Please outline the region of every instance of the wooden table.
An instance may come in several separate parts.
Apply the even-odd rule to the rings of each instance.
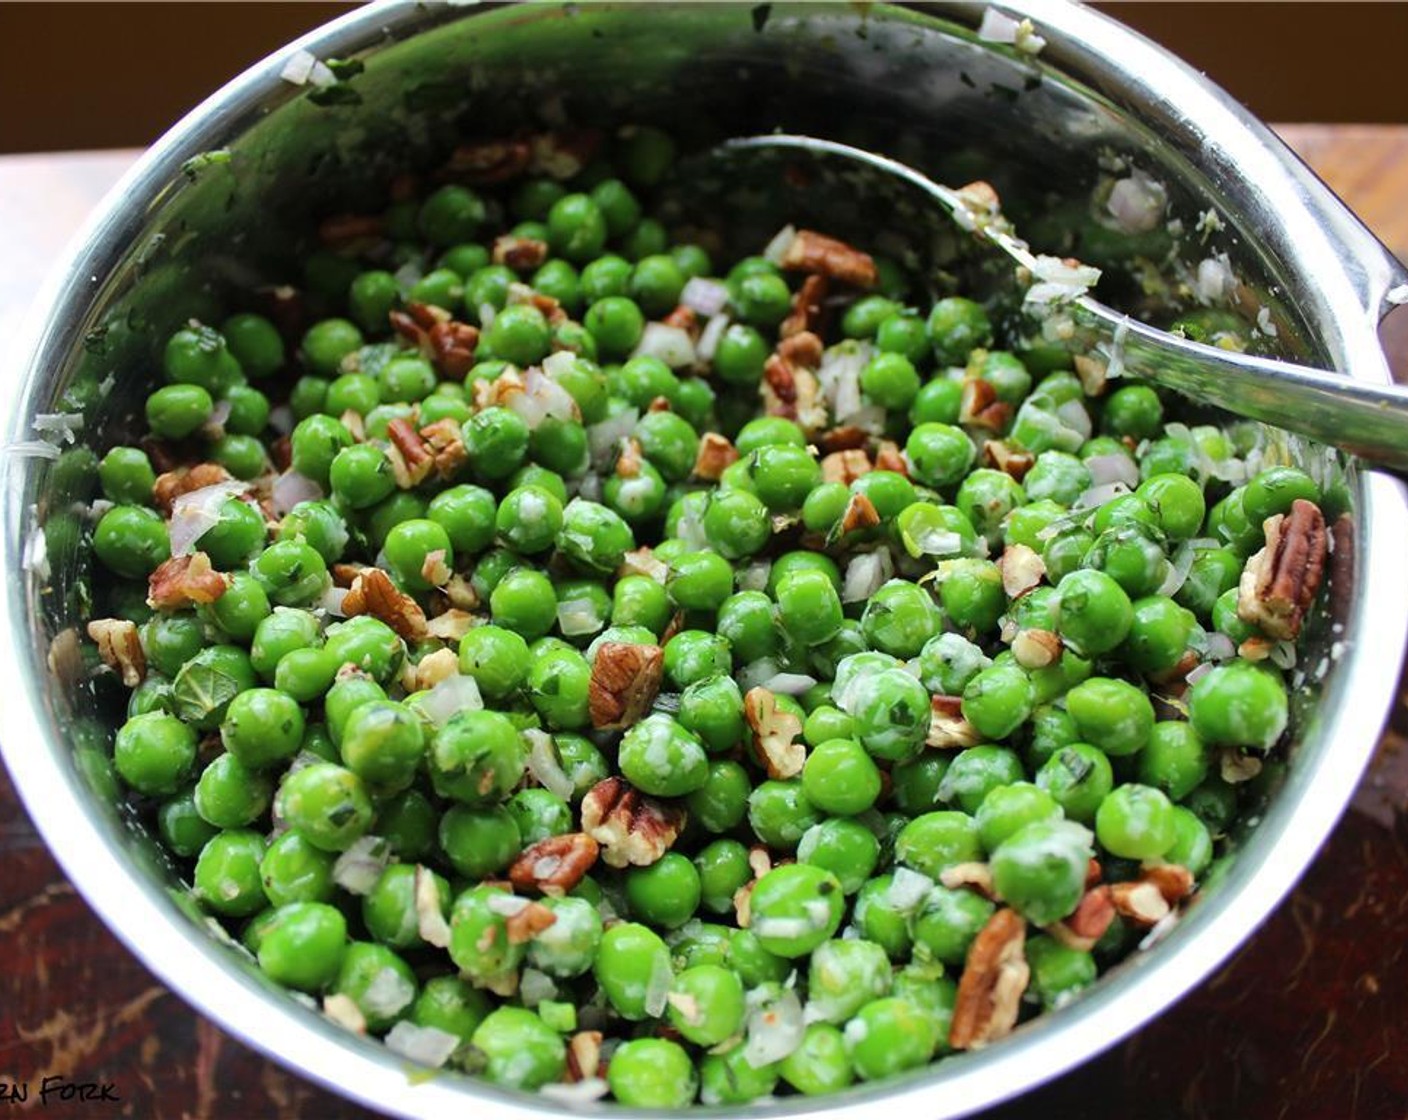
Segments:
[[[1408,703],[1401,703],[1348,814],[1295,893],[1224,969],[1147,1029],[1074,1073],[991,1114],[1003,1118],[1219,1118],[1253,1120],[1311,1117],[1376,1119],[1408,1116],[1408,1021],[1402,998],[1408,987],[1408,757]],[[137,963],[94,916],[57,869],[0,773],[0,1085],[29,1080],[33,1094],[18,1110],[38,1110],[40,1082],[47,1076],[109,1084],[121,1103],[63,1102],[51,1093],[44,1115],[67,1118],[115,1115],[196,1120],[275,1116],[344,1120],[371,1114],[292,1076],[195,1014]],[[17,304],[31,295],[39,273],[132,153],[85,153],[61,156],[0,158],[0,237],[7,248],[0,276],[0,340],[12,336]],[[1408,256],[1408,128],[1287,126],[1280,131],[1401,256]]]

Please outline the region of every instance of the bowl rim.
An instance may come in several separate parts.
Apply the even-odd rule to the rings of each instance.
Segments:
[[[1408,504],[1402,484],[1384,475],[1361,473],[1356,481],[1362,525],[1356,597],[1350,608],[1340,672],[1354,679],[1323,723],[1326,742],[1293,775],[1303,795],[1278,798],[1245,850],[1275,859],[1237,860],[1212,904],[1195,909],[1155,955],[1136,954],[1120,967],[1124,975],[1058,1012],[1045,1015],[993,1049],[956,1056],[909,1077],[820,1099],[798,1098],[749,1108],[758,1115],[863,1120],[880,1100],[954,1118],[1014,1097],[1096,1056],[1137,1029],[1201,982],[1260,925],[1300,877],[1343,811],[1371,755],[1393,698],[1408,628],[1408,591],[1388,542],[1408,540]],[[11,579],[0,598],[0,631],[21,640],[0,645],[0,676],[17,681],[15,694],[0,705],[0,750],[22,802],[66,875],[116,936],[160,979],[221,1028],[291,1070],[353,1100],[397,1116],[451,1115],[472,1099],[485,1120],[502,1120],[570,1111],[545,1097],[513,1093],[451,1073],[414,1084],[404,1061],[377,1043],[357,1038],[287,1001],[271,1001],[269,988],[243,970],[230,967],[229,950],[177,909],[167,890],[122,852],[113,823],[89,813],[91,800],[45,707],[38,653],[19,649],[30,633],[25,579]],[[1374,331],[1384,294],[1403,275],[1365,247],[1378,244],[1267,128],[1190,67],[1112,19],[1083,7],[1032,0],[1002,8],[1033,19],[1049,42],[1048,55],[1083,73],[1093,60],[1122,59],[1112,87],[1153,100],[1149,112],[1170,128],[1193,131],[1216,142],[1208,151],[1257,183],[1282,237],[1316,260],[1321,302],[1313,318],[1332,334],[1340,366],[1367,380],[1388,381],[1388,370]],[[303,36],[243,72],[188,114],[143,155],[101,203],[48,278],[32,308],[22,390],[0,401],[0,432],[11,441],[26,438],[20,424],[36,410],[45,361],[68,353],[114,244],[142,221],[148,201],[190,156],[217,145],[226,128],[280,92],[285,60],[302,49],[324,59],[368,48],[389,36],[475,15],[475,11],[387,2],[350,13]],[[3,571],[20,572],[27,470],[15,456],[0,456]],[[922,8],[959,23],[976,24],[981,5],[945,3]],[[597,1104],[591,1110],[605,1115],[642,1116],[644,1111]],[[695,1107],[693,1113],[723,1115],[729,1110]],[[1344,256],[1345,243],[1357,240],[1358,251]]]

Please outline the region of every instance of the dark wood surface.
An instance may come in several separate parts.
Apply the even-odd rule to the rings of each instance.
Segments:
[[[1385,1120],[1408,1116],[1408,801],[1408,683],[1405,678],[1390,725],[1349,811],[1297,890],[1225,968],[1144,1031],[1067,1076],[990,1114],[1005,1119],[1215,1118],[1219,1120]],[[137,963],[94,916],[54,864],[0,770],[0,1113],[80,1118],[121,1115],[154,1120],[242,1120],[247,1117],[343,1119],[373,1115],[284,1071],[196,1014]],[[127,155],[0,160],[0,229],[8,260],[42,268]],[[1408,251],[1408,129],[1288,125],[1281,132],[1401,255]],[[32,270],[18,279],[12,269],[0,294],[0,325],[13,326],[16,299],[38,281]],[[119,1100],[77,1100],[76,1083],[91,1083]],[[29,1085],[29,1100],[15,1102],[13,1085]],[[31,210],[27,194],[50,203]]]

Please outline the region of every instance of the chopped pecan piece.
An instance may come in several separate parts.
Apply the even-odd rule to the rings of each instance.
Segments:
[[[660,321],[665,325],[684,330],[689,334],[692,340],[697,341],[701,330],[697,314],[694,309],[686,305],[680,304]]]
[[[426,655],[415,665],[415,690],[428,690],[447,678],[458,674],[459,665],[457,653],[453,650],[447,648],[437,650]]]
[[[474,364],[479,335],[478,327],[456,321],[438,323],[429,330],[428,341],[433,362],[446,377],[462,381]]]
[[[1107,364],[1104,360],[1086,355],[1076,355],[1073,359],[1073,364],[1085,395],[1091,397],[1102,396],[1107,386]]]
[[[349,995],[334,992],[325,996],[323,1000],[323,1015],[338,1025],[356,1034],[365,1034],[367,1027],[366,1019],[358,1004]]]
[[[601,1046],[603,1038],[602,1032],[592,1030],[579,1032],[571,1037],[567,1047],[567,1077],[569,1082],[577,1082],[596,1077],[600,1069]]]
[[[270,459],[275,469],[281,473],[290,469],[292,464],[291,436],[286,434],[280,436],[271,444],[269,449]]]
[[[319,240],[326,247],[333,249],[346,249],[362,243],[379,240],[384,233],[384,223],[381,217],[374,215],[342,214],[332,216],[322,221],[318,231]]]
[[[332,565],[330,571],[334,586],[342,588],[350,588],[362,571],[366,570],[366,564],[340,562]]]
[[[881,439],[878,444],[875,456],[875,469],[897,473],[907,478],[909,477],[909,464],[898,446],[894,441]]]
[[[522,852],[510,866],[508,874],[515,887],[521,890],[534,890],[549,896],[562,896],[574,888],[597,861],[600,849],[598,842],[592,836],[579,832],[548,837],[533,844]]]
[[[378,618],[407,641],[417,641],[427,635],[427,621],[424,613],[413,598],[397,589],[387,573],[378,568],[370,567],[360,570],[342,603],[344,614],[349,617],[365,614]]]
[[[710,481],[717,481],[727,467],[738,460],[739,454],[733,444],[724,436],[715,432],[706,432],[701,439],[693,470],[694,477]]]
[[[966,862],[946,867],[942,870],[939,877],[941,885],[951,890],[955,890],[964,887],[972,887],[987,898],[992,899],[996,897],[991,869],[986,862]]]
[[[583,831],[599,842],[603,859],[610,867],[646,866],[658,861],[671,847],[684,827],[686,816],[682,808],[643,795],[622,778],[610,777],[596,784],[583,798],[581,812]]]
[[[1170,904],[1155,883],[1143,880],[1137,880],[1132,882],[1114,883],[1109,888],[1111,901],[1116,912],[1133,923],[1145,927],[1152,926],[1169,914],[1171,909]]]
[[[1015,448],[1000,440],[990,440],[985,442],[983,449],[983,458],[986,465],[1004,472],[1020,483],[1035,463],[1035,457],[1029,452]]]
[[[505,234],[496,238],[492,248],[492,262],[496,265],[506,266],[516,272],[521,272],[537,268],[548,258],[548,244],[544,241],[533,238]]]
[[[502,182],[517,177],[527,170],[532,158],[532,147],[527,139],[507,140],[497,139],[460,145],[452,153],[445,169],[454,177],[471,183],[486,184]]]
[[[1018,665],[1025,669],[1033,670],[1047,667],[1059,660],[1062,650],[1062,643],[1058,635],[1051,631],[1040,629],[1026,629],[1018,632],[1011,646],[1014,657]]]
[[[997,399],[996,393],[991,383],[980,377],[970,376],[963,379],[959,419],[961,424],[999,432],[1005,428],[1012,415],[1012,407],[1006,402]]]
[[[812,273],[806,277],[793,298],[791,312],[781,325],[779,332],[781,338],[788,339],[806,332],[820,341],[824,320],[824,303],[829,291],[829,280],[824,274]],[[815,361],[809,364],[814,365],[821,360],[819,351]]]
[[[398,476],[397,483],[404,489],[417,486],[429,476],[435,465],[435,458],[432,450],[421,434],[409,420],[403,417],[396,417],[388,423],[388,436],[391,443],[399,453],[405,472],[404,480]]]
[[[523,283],[514,282],[509,285],[505,306],[529,305],[541,312],[547,320],[550,326],[557,326],[568,319],[567,313],[563,310],[558,300],[535,290]]]
[[[962,716],[960,696],[931,695],[931,717],[930,728],[926,738],[926,746],[939,749],[965,749],[981,742],[980,733]]]
[[[189,467],[177,467],[159,475],[156,479],[153,492],[153,499],[158,509],[164,514],[169,516],[174,500],[181,496],[204,488],[233,480],[233,476],[223,467],[215,463],[205,462]]]
[[[512,401],[527,391],[522,375],[516,370],[509,368],[491,381],[477,380],[473,386],[473,401],[476,411],[496,406],[512,407]]]
[[[1243,640],[1237,648],[1238,655],[1245,660],[1253,662],[1260,662],[1268,659],[1276,644],[1272,639],[1258,635],[1253,635]]]
[[[752,733],[753,749],[772,779],[786,779],[794,777],[801,772],[806,758],[805,745],[799,741],[802,731],[802,722],[794,714],[778,709],[775,695],[768,689],[759,686],[750,689],[744,698],[744,713]]]
[[[1074,912],[1064,920],[1045,927],[1045,931],[1064,946],[1084,952],[1089,952],[1106,932],[1116,913],[1109,886],[1096,886],[1086,892]]]
[[[828,454],[843,451],[867,448],[871,434],[857,425],[843,425],[831,429],[821,435],[819,442],[822,450]]]
[[[812,331],[802,331],[783,338],[777,345],[776,355],[794,371],[799,368],[816,369],[820,363],[824,348],[821,339]]]
[[[426,632],[428,636],[456,643],[476,625],[475,616],[464,610],[456,607],[452,607],[428,620]]]
[[[425,557],[421,569],[421,576],[434,587],[444,587],[454,573],[446,561],[446,554],[444,549],[436,549],[428,552]]]
[[[441,909],[441,893],[434,874],[422,865],[416,864],[413,875],[413,895],[417,919],[417,932],[424,941],[439,948],[446,948],[450,943],[451,929]]]
[[[576,129],[571,131],[555,131],[535,135],[529,138],[530,150],[529,171],[556,179],[563,180],[573,177],[592,159],[602,143],[602,134],[597,129]]]
[[[733,894],[731,899],[737,924],[742,929],[747,929],[751,924],[751,895],[758,881],[756,878],[739,887]]]
[[[1190,870],[1181,864],[1161,863],[1145,863],[1142,868],[1141,880],[1153,884],[1171,906],[1176,904],[1189,896],[1192,892],[1195,882],[1194,877]]]
[[[663,652],[660,646],[606,641],[598,649],[593,661],[589,685],[589,711],[593,726],[599,729],[623,729],[631,726],[641,719],[649,709],[659,689],[663,670]]]
[[[1030,980],[1030,970],[1024,955],[1026,923],[1013,909],[1003,908],[994,913],[970,945],[964,970],[960,979],[949,1038],[950,1045],[956,1050],[977,1050],[1008,1034],[1016,1024],[1022,996]]]
[[[873,260],[869,255],[839,240],[811,230],[799,230],[784,251],[780,264],[784,270],[818,273],[843,283],[866,289],[873,287],[878,282],[878,273]]]
[[[96,643],[104,663],[120,673],[123,684],[129,688],[135,688],[144,680],[146,673],[146,659],[135,622],[124,619],[102,619],[90,621],[87,626],[88,636]]]
[[[208,556],[203,552],[198,551],[187,555],[173,557],[162,563],[149,577],[148,605],[158,609],[172,610],[214,602],[222,596],[230,585],[230,577],[213,569]]]
[[[526,944],[557,921],[557,915],[550,909],[537,901],[529,901],[526,905],[507,917],[505,922],[508,944],[513,945]]]
[[[1036,551],[1024,544],[1012,544],[1007,546],[998,562],[1004,590],[1009,599],[1017,599],[1039,585],[1046,571],[1043,559]]]
[[[450,479],[468,460],[468,453],[464,443],[460,426],[452,418],[444,418],[422,428],[420,432],[433,454],[436,474],[443,479]]]
[[[858,448],[836,451],[823,457],[820,463],[823,481],[830,482],[839,482],[848,485],[858,478],[872,470],[871,460],[864,450]]]
[[[797,390],[793,368],[780,354],[774,353],[767,360],[764,367],[764,396],[766,411],[771,415],[781,415],[790,418],[796,418]]]
[[[451,577],[443,589],[443,593],[453,608],[457,608],[462,612],[467,612],[481,605],[481,600],[470,579],[457,573]]]
[[[1238,587],[1237,616],[1275,639],[1293,640],[1298,636],[1305,616],[1317,595],[1324,573],[1327,554],[1327,533],[1322,513],[1316,505],[1304,499],[1295,499],[1288,514],[1278,514],[1264,521],[1266,545],[1247,562]]]
[[[619,454],[616,461],[614,470],[616,475],[621,478],[630,479],[638,477],[641,471],[644,457],[640,442],[632,436],[623,440]]]
[[[839,524],[839,530],[842,535],[880,525],[882,519],[873,503],[865,494],[853,493],[850,497]]]

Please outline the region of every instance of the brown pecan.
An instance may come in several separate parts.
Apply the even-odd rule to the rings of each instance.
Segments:
[[[1004,590],[1009,599],[1016,600],[1039,585],[1046,571],[1043,559],[1035,550],[1024,544],[1012,544],[1007,546],[998,562]]]
[[[1013,642],[1011,647],[1016,663],[1025,669],[1032,670],[1048,667],[1060,659],[1062,649],[1061,639],[1054,632],[1042,629],[1024,629],[1019,632]]]
[[[446,552],[443,548],[428,551],[423,561],[421,569],[421,576],[434,587],[444,587],[454,573],[446,561]]]
[[[495,265],[506,266],[516,272],[521,272],[537,268],[546,260],[548,253],[548,244],[544,241],[533,238],[505,234],[496,238],[492,248],[492,260]]]
[[[697,341],[700,333],[700,327],[697,314],[694,309],[686,305],[680,304],[661,320],[664,325],[684,330],[690,335],[691,339]]]
[[[865,494],[853,493],[850,497],[839,524],[840,531],[842,535],[880,525],[882,519],[873,503]]]
[[[562,896],[574,888],[597,861],[600,849],[598,842],[592,836],[579,832],[548,837],[533,844],[522,852],[510,866],[508,874],[515,887],[521,890],[534,890],[549,896]]]
[[[523,378],[517,370],[509,368],[492,380],[476,380],[473,386],[473,402],[476,410],[482,410],[489,407],[510,407],[513,400],[527,391]]]
[[[985,442],[983,449],[983,458],[985,465],[1003,471],[1020,483],[1027,473],[1035,465],[1035,457],[1029,452],[1015,448],[1002,440],[990,440]]]
[[[446,647],[425,655],[414,667],[414,690],[428,690],[447,678],[458,674],[459,665],[457,652]]]
[[[669,400],[664,395],[654,397],[647,406],[647,412],[668,412],[672,410]]]
[[[839,482],[848,485],[873,469],[870,458],[864,450],[858,448],[833,452],[823,457],[820,463],[823,481],[830,482]]]
[[[577,129],[570,131],[555,131],[529,137],[530,151],[529,171],[560,180],[572,178],[592,159],[602,143],[602,134],[597,129]]]
[[[1109,889],[1111,901],[1116,912],[1136,925],[1147,927],[1154,925],[1170,913],[1171,906],[1155,883],[1143,880],[1112,884]]]
[[[660,643],[663,647],[672,638],[684,629],[685,611],[679,610],[674,613],[661,634]]]
[[[1303,620],[1318,592],[1324,573],[1327,554],[1327,533],[1322,513],[1316,505],[1304,499],[1295,499],[1288,514],[1277,514],[1264,521],[1266,545],[1248,561],[1239,583],[1237,613],[1242,620],[1256,626],[1268,636],[1283,640],[1294,640],[1299,634]]]
[[[330,571],[334,586],[342,588],[350,588],[356,579],[367,566],[359,563],[338,562],[332,565]]]
[[[792,713],[778,708],[775,695],[769,689],[760,686],[750,689],[744,698],[744,714],[752,733],[752,743],[755,753],[766,769],[770,778],[785,779],[794,777],[801,772],[806,758],[805,745],[799,741],[802,731],[802,721]]]
[[[230,577],[213,569],[208,556],[198,551],[187,555],[173,557],[162,563],[149,577],[148,605],[158,609],[173,610],[217,601],[230,586]]]
[[[619,478],[631,479],[639,476],[642,468],[644,456],[639,441],[633,437],[627,437],[622,443],[614,468],[615,473]]]
[[[569,1082],[577,1082],[596,1077],[600,1069],[601,1046],[603,1039],[602,1032],[593,1030],[577,1032],[570,1040],[567,1046],[567,1078]]]
[[[452,607],[427,620],[427,635],[446,641],[457,642],[465,636],[476,624],[475,616],[464,610],[456,607]]]
[[[663,668],[663,652],[660,646],[618,642],[605,642],[598,649],[593,661],[589,685],[589,711],[593,726],[599,729],[620,729],[630,727],[645,715],[659,690]]]
[[[952,891],[963,887],[972,887],[979,893],[990,899],[996,898],[996,893],[990,866],[983,862],[966,862],[945,867],[941,872],[939,878],[941,884]]]
[[[646,866],[658,861],[671,847],[683,829],[686,819],[685,811],[677,805],[661,802],[642,794],[622,778],[610,777],[596,784],[582,799],[581,814],[583,831],[600,843],[603,861],[611,867]]]
[[[793,370],[804,368],[814,370],[819,366],[824,348],[821,339],[813,332],[805,330],[783,338],[778,344],[776,351],[778,357]]]
[[[153,498],[157,508],[167,515],[171,512],[172,504],[178,497],[204,488],[233,480],[233,476],[223,467],[215,463],[205,462],[189,467],[177,467],[159,475],[156,479],[153,491]]]
[[[960,978],[949,1038],[950,1045],[957,1050],[977,1050],[1008,1034],[1016,1024],[1022,996],[1030,980],[1030,970],[1024,955],[1026,923],[1013,909],[1003,908],[993,914],[970,945],[964,970]]]
[[[457,608],[462,612],[467,612],[481,605],[481,601],[478,594],[469,578],[458,573],[454,574],[442,590],[446,598],[453,608]]]
[[[456,421],[450,418],[445,418],[420,428],[420,434],[433,452],[436,474],[443,479],[451,479],[468,460],[468,453],[463,441],[461,428]]]
[[[1250,662],[1259,662],[1267,660],[1277,643],[1269,637],[1254,635],[1243,640],[1237,647],[1238,656]]]
[[[830,429],[822,434],[819,441],[822,451],[828,453],[867,448],[871,435],[864,429],[855,425],[843,425]]]
[[[959,419],[961,424],[999,432],[1005,428],[1012,415],[1012,407],[1006,402],[998,400],[993,385],[983,378],[971,376],[963,379]]]
[[[526,905],[506,917],[505,922],[508,944],[513,945],[526,944],[557,921],[557,915],[550,909],[537,901],[529,901]]]
[[[792,299],[792,311],[781,325],[779,333],[783,340],[807,332],[820,341],[824,320],[824,302],[829,292],[829,280],[825,275],[814,273],[807,276]],[[818,352],[815,362],[809,363],[815,366],[821,357]]]
[[[724,436],[715,432],[706,432],[701,439],[693,470],[694,476],[707,481],[717,481],[727,467],[738,460],[739,454],[733,444]]]
[[[550,326],[557,326],[566,321],[568,316],[556,299],[536,291],[527,285],[519,282],[514,282],[509,285],[505,306],[526,305],[532,306],[544,315]]]
[[[289,469],[292,464],[291,436],[286,434],[280,436],[270,444],[269,451],[270,459],[275,469],[279,472],[283,472]]]
[[[869,255],[839,240],[811,230],[802,229],[798,231],[784,252],[780,264],[784,270],[818,273],[843,283],[862,288],[871,288],[877,283],[878,273],[873,260]]]
[[[412,597],[398,590],[387,573],[378,568],[368,567],[358,573],[343,601],[343,612],[349,617],[366,614],[380,619],[406,640],[417,641],[427,636],[427,621],[424,613]]]
[[[404,477],[397,477],[398,485],[405,489],[417,486],[426,479],[434,468],[435,462],[433,451],[411,421],[403,417],[396,417],[389,422],[387,431],[390,442],[400,455],[401,463],[404,467]]]
[[[1153,884],[1171,906],[1176,904],[1186,898],[1192,893],[1195,882],[1194,877],[1190,870],[1182,865],[1161,862],[1144,864],[1142,868],[1141,880]]]
[[[521,175],[529,166],[532,155],[531,145],[527,139],[508,140],[496,139],[459,145],[452,153],[445,170],[452,176],[468,182],[485,184],[503,182]]]
[[[795,418],[797,395],[796,380],[792,366],[780,354],[774,353],[767,360],[764,367],[764,402],[768,414]]]
[[[875,469],[897,473],[907,478],[909,477],[909,464],[895,441],[881,439],[878,444],[875,456]]]
[[[474,364],[480,329],[472,325],[456,321],[435,324],[428,332],[428,341],[433,362],[446,377],[462,381]]]
[[[926,746],[939,749],[965,749],[982,741],[979,733],[961,714],[961,697],[931,694],[931,717],[930,728],[926,738]]]
[[[90,621],[87,626],[88,636],[96,643],[104,663],[120,673],[123,684],[129,688],[135,688],[144,680],[146,673],[146,659],[135,622],[124,619],[102,619]]]
[[[1084,952],[1089,952],[1108,929],[1116,914],[1109,886],[1096,886],[1086,892],[1074,912],[1064,920],[1045,927],[1045,931],[1064,946]]]
[[[1073,359],[1073,364],[1085,395],[1089,397],[1102,396],[1107,385],[1107,363],[1101,359],[1085,355],[1076,355]]]
[[[381,239],[384,229],[384,222],[380,216],[364,214],[342,214],[329,217],[320,223],[318,233],[320,242],[326,247],[334,249],[345,249]]]

